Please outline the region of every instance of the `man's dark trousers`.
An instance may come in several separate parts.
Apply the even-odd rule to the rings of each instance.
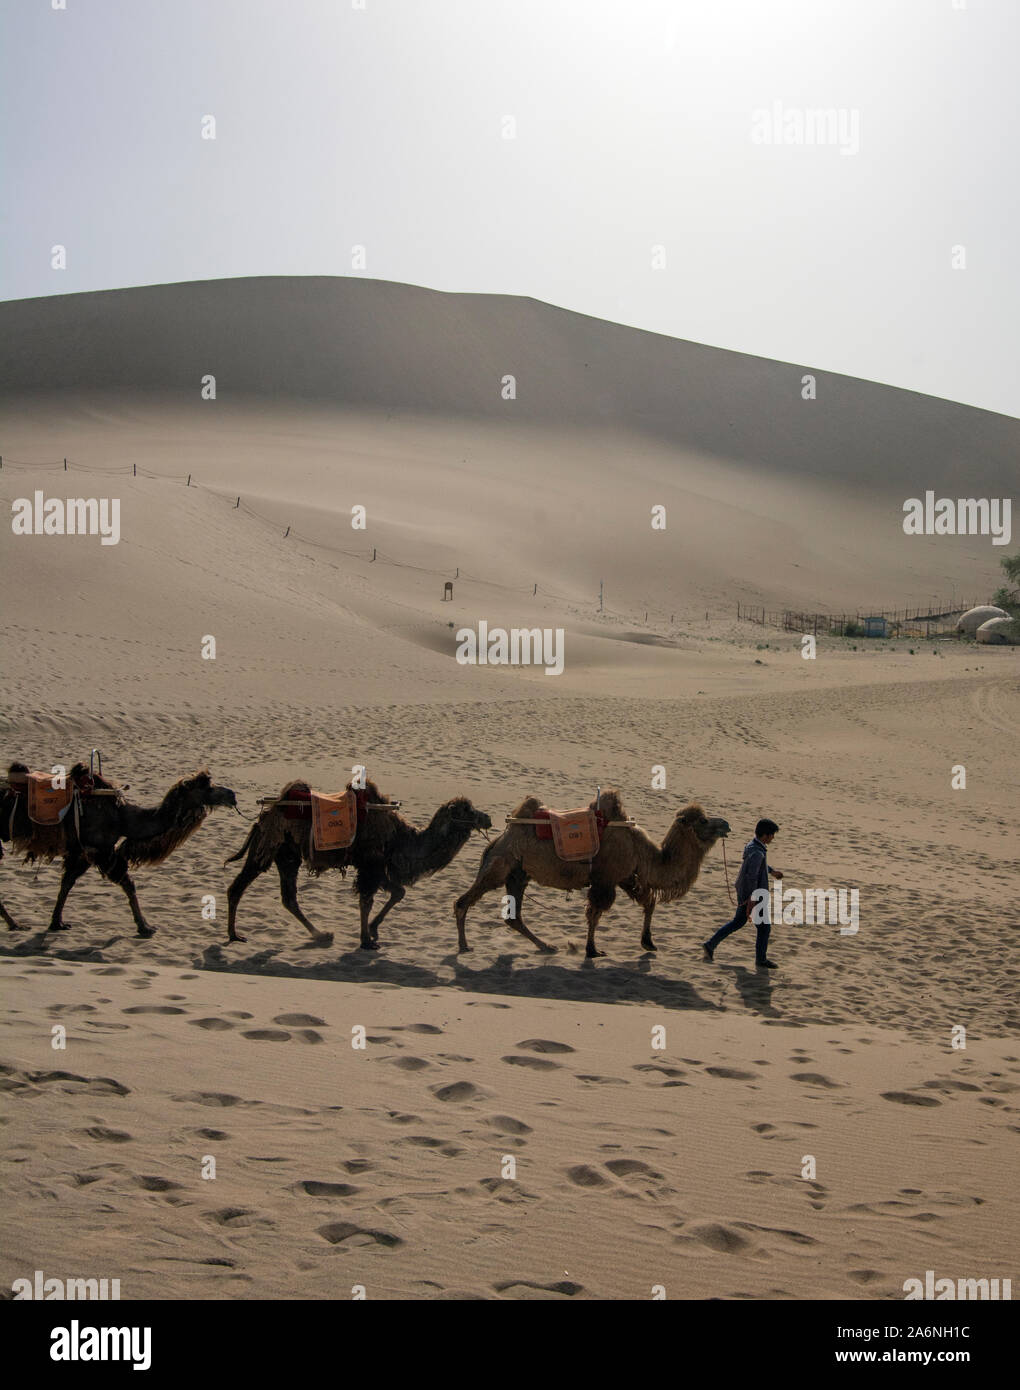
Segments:
[[[722,940],[746,924],[749,917],[751,905],[749,900],[737,906],[736,912],[731,921],[719,928],[706,944],[709,950],[713,952]],[[756,963],[760,965],[765,963],[767,956],[767,947],[770,936],[771,926],[769,922],[764,922],[757,926],[756,955]]]

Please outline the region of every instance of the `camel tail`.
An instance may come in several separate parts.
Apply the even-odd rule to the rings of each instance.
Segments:
[[[244,842],[238,852],[228,858],[224,862],[224,867],[229,864],[237,861],[244,857],[248,850],[255,835],[258,822],[252,825]]]

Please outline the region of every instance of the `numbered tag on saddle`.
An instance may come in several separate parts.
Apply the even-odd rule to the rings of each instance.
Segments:
[[[357,829],[357,800],[355,791],[351,790],[333,796],[311,791],[312,827],[312,843],[314,851],[323,852],[346,848],[353,843]]]
[[[59,824],[71,803],[73,790],[70,784],[60,789],[55,789],[52,784],[53,780],[51,774],[40,772],[31,772],[27,774],[28,813],[29,819],[37,825],[50,826]]]
[[[556,854],[563,861],[591,860],[599,853],[600,844],[596,814],[591,808],[586,808],[568,812],[549,811],[549,820]]]

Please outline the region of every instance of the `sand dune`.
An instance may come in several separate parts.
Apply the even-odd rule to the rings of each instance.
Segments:
[[[123,893],[91,872],[73,892],[63,934],[44,933],[60,870],[2,862],[0,897],[29,930],[0,938],[9,1007],[0,1059],[7,1104],[3,1280],[42,1269],[122,1278],[124,1297],[344,1297],[360,1282],[371,1297],[646,1298],[658,1283],[673,1297],[892,1299],[934,1263],[951,1276],[1006,1276],[1015,1227],[1007,1156],[1016,1133],[1015,828],[1020,807],[1018,651],[951,642],[819,640],[817,658],[803,660],[798,635],[736,622],[736,601],[835,611],[991,596],[1002,552],[985,537],[904,537],[901,500],[930,488],[1003,496],[1014,483],[1019,422],[865,383],[820,377],[818,401],[800,400],[800,369],[659,338],[528,302],[360,282],[254,280],[165,286],[0,306],[0,496],[118,496],[122,539],[1,535],[5,754],[44,768],[102,748],[106,768],[146,804],[202,763],[238,792],[243,818],[219,810],[165,865],[136,874],[154,940],[135,939]],[[639,950],[640,913],[620,899],[605,920],[603,961],[582,957],[584,899],[528,888],[529,925],[559,949],[543,958],[506,930],[494,895],[470,913],[471,955],[457,956],[452,903],[473,879],[481,842],[414,888],[383,924],[380,953],[357,951],[357,904],[338,874],[300,883],[303,908],[336,942],[318,949],[282,907],[274,873],[254,884],[240,908],[247,944],[226,945],[226,857],[240,846],[260,798],[297,774],[334,791],[361,762],[419,826],[445,798],[466,793],[496,824],[527,794],[572,807],[610,783],[657,840],[689,799],[731,821],[730,874],[760,814],[781,823],[773,855],[789,887],[840,886],[860,892],[860,931],[776,924],[774,974],[756,973],[746,930],[705,963],[698,944],[732,912],[718,848],[687,898],[656,910],[657,956]],[[564,629],[564,671],[458,665],[456,630],[480,622]],[[218,400],[199,402],[198,379],[216,372]],[[518,376],[517,402],[499,400],[502,373]],[[52,1024],[68,1025],[67,1050],[52,1050]],[[667,530],[650,529],[654,504],[667,506]],[[353,505],[367,507],[367,530],[351,530]],[[364,1052],[349,1046],[355,1024],[370,1034]]]

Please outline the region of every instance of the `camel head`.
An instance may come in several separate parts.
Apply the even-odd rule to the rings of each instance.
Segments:
[[[708,817],[700,805],[693,803],[677,813],[675,820],[676,828],[683,827],[691,833],[706,853],[717,840],[726,838],[730,831],[730,826],[724,818]]]
[[[491,818],[485,813],[476,809],[467,797],[458,797],[448,802],[442,809],[446,814],[449,823],[461,829],[467,829],[471,831],[481,831],[490,829],[492,825]]]
[[[167,800],[173,799],[180,811],[189,811],[219,807],[237,808],[236,793],[230,788],[213,784],[208,770],[202,769],[191,776],[181,779],[168,794]]]

